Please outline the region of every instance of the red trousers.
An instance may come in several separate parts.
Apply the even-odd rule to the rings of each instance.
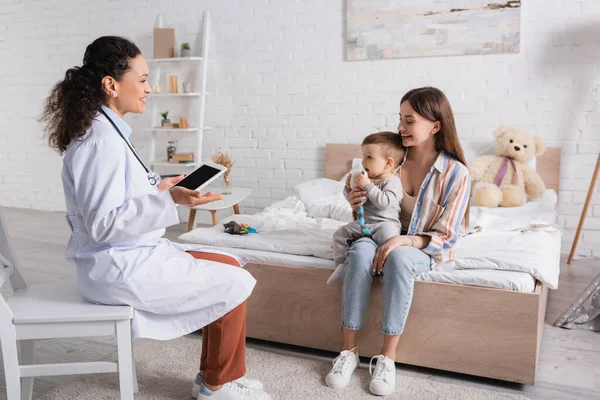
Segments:
[[[204,371],[204,381],[210,385],[221,385],[244,376],[246,372],[246,360],[245,356],[246,342],[246,301],[219,319],[202,328],[202,348],[200,364],[200,371]],[[235,259],[224,255],[189,251],[191,255],[198,259],[214,261],[232,265],[240,267]]]

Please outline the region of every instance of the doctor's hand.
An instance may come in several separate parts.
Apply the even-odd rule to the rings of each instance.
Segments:
[[[203,194],[197,191],[178,186],[170,190],[170,193],[175,203],[189,207],[193,207],[205,204],[214,201],[223,199],[221,194],[214,194],[210,192]]]
[[[181,175],[174,177],[166,178],[162,179],[157,187],[158,191],[161,192],[167,190],[179,182],[183,179],[185,175],[181,173]]]

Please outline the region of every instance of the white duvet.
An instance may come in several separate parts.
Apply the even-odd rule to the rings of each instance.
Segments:
[[[530,202],[521,207],[493,209],[472,207],[469,228],[455,246],[455,260],[436,265],[430,274],[438,274],[441,281],[453,281],[443,279],[449,271],[465,270],[461,275],[474,277],[475,281],[490,279],[497,274],[491,273],[482,274],[471,273],[466,270],[480,270],[516,271],[529,274],[554,289],[558,284],[561,235],[559,227],[555,224],[557,215],[555,211],[556,195],[555,191],[547,190],[542,199]],[[315,257],[330,260],[334,257],[330,239],[337,228],[351,220],[351,209],[341,194],[342,182],[325,179],[319,179],[298,185],[295,189],[295,194],[266,208],[262,212],[251,215],[233,215],[224,219],[215,227],[195,229],[179,237],[182,241],[219,247],[239,248]],[[240,236],[224,233],[222,224],[231,220],[248,224],[260,233]]]

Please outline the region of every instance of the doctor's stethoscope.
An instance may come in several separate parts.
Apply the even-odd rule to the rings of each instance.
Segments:
[[[151,185],[156,186],[160,183],[161,177],[157,174],[150,170],[147,165],[139,155],[133,146],[129,141],[123,134],[111,118],[107,114],[103,109],[100,109],[101,113],[105,116],[125,142],[136,158],[140,163],[146,172],[148,181]]]

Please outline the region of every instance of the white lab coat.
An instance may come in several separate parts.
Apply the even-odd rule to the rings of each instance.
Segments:
[[[195,259],[184,251],[189,248],[162,238],[166,227],[179,223],[176,207],[168,191],[159,193],[147,180],[146,172],[106,117],[99,113],[81,140],[71,142],[64,156],[62,178],[67,207],[67,221],[73,231],[66,249],[66,258],[77,265],[78,284],[83,295],[92,302],[117,305],[124,304],[135,308],[132,326],[134,336],[164,340],[175,338],[197,330],[226,314],[249,297],[256,282],[250,274],[241,268],[220,263]],[[125,122],[108,108],[102,107],[128,139],[132,130]]]

